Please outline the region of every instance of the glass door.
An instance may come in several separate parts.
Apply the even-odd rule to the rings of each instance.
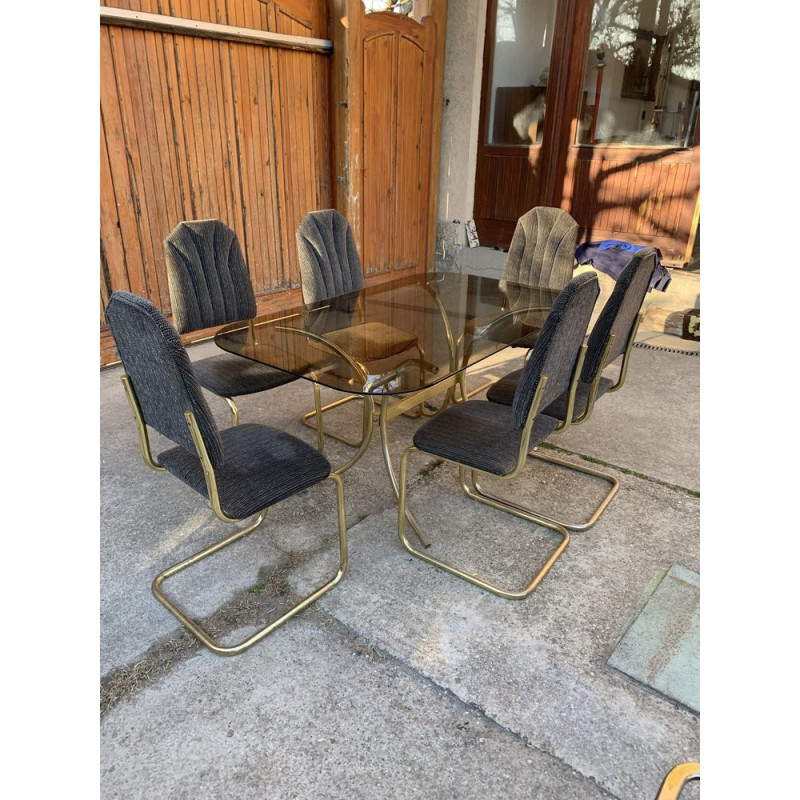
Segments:
[[[555,33],[558,0],[488,0],[484,59],[484,71],[474,213],[480,244],[507,246],[518,217],[535,204],[539,189],[537,169],[543,143],[551,55]]]

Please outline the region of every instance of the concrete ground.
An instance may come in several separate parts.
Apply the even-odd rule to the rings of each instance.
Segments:
[[[313,606],[240,656],[220,658],[198,645],[150,593],[155,574],[234,529],[215,520],[202,499],[173,478],[145,467],[116,366],[101,373],[101,723],[101,796],[105,798],[408,798],[528,798],[650,800],[666,774],[678,762],[699,760],[699,715],[606,664],[648,584],[656,573],[674,564],[699,573],[699,344],[642,330],[624,389],[600,400],[590,421],[550,440],[566,460],[599,462],[621,480],[621,489],[595,527],[573,539],[536,591],[525,601],[503,601],[407,555],[398,542],[396,505],[376,437],[360,462],[345,474],[350,563],[342,582]],[[300,593],[310,591],[336,569],[334,493],[329,481],[273,508],[263,529],[172,580],[167,589],[229,642]],[[520,585],[554,542],[549,532],[460,496],[454,470],[419,456],[411,461],[409,503],[434,540],[433,549],[466,566]],[[518,495],[539,507],[580,515],[601,491],[592,479],[533,462],[515,485]],[[274,424],[314,444],[315,434],[298,421],[313,402],[310,383],[300,381],[240,401],[242,421]],[[512,350],[478,366],[469,379],[475,385],[521,366],[522,355]],[[401,417],[389,429],[396,463],[418,422]],[[357,409],[344,406],[329,424],[357,429]],[[349,457],[350,449],[330,439],[325,451],[335,467]],[[228,425],[227,406],[217,398],[208,399],[220,425]],[[193,360],[215,350],[209,341],[189,348]],[[682,799],[700,797],[696,781],[683,792]]]

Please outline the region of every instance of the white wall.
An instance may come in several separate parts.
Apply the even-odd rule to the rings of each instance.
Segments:
[[[441,163],[440,167],[437,250],[437,261],[450,261],[457,247],[467,243],[463,225],[473,215],[475,173],[476,168],[483,52],[486,17],[486,0],[449,0],[448,9],[444,78]]]

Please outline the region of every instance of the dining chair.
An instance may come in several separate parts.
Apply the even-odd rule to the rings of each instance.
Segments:
[[[562,290],[573,277],[578,231],[578,224],[569,213],[559,208],[545,207],[534,207],[519,218],[512,239],[504,265],[500,286],[506,294],[504,309],[509,312],[495,321],[485,334],[490,339],[518,348],[532,349],[550,309],[549,302],[541,302],[537,310],[533,295],[540,290],[545,296],[548,290]],[[491,386],[491,380],[469,391],[467,397],[473,397]],[[462,393],[466,391],[465,384],[462,380]]]
[[[296,239],[304,304],[311,305],[336,298],[338,317],[342,322],[341,328],[323,331],[324,342],[349,354],[355,362],[355,370],[368,375],[367,362],[399,363],[414,360],[420,368],[425,369],[424,357],[415,334],[379,321],[358,321],[358,294],[365,284],[361,262],[349,221],[334,208],[309,212],[301,222],[296,232]],[[370,416],[374,410],[371,397],[350,395],[322,406],[319,384],[314,383],[315,408],[301,416],[301,422],[318,432],[319,449],[323,450],[325,434],[354,447],[360,447],[367,435],[367,408],[361,440],[355,441],[341,434],[323,429],[323,412],[360,398],[369,408]],[[410,357],[415,349],[420,358]]]
[[[480,400],[465,400],[450,406],[418,428],[401,459],[399,486],[398,534],[404,548],[415,557],[492,593],[508,599],[523,599],[531,594],[567,546],[570,534],[565,527],[519,505],[484,497],[468,484],[468,475],[474,487],[478,474],[509,480],[516,478],[525,466],[529,449],[546,440],[559,424],[556,419],[540,414],[541,410],[570,388],[578,378],[585,353],[584,338],[599,291],[596,274],[585,273],[576,277],[563,289],[554,302],[518,384],[511,406]],[[461,489],[468,497],[554,531],[560,536],[559,544],[526,587],[520,590],[508,589],[415,548],[406,535],[407,478],[409,457],[416,452],[428,454],[458,467]]]
[[[510,245],[503,272],[503,280],[519,284],[561,289],[572,279],[578,232],[578,224],[567,211],[558,208],[544,207],[535,207],[519,218]]]
[[[618,391],[625,383],[632,349],[643,314],[641,309],[657,264],[657,251],[653,248],[646,248],[637,252],[620,275],[610,296],[600,312],[588,338],[586,354],[580,378],[574,385],[572,395],[566,392],[545,407],[543,413],[558,420],[560,424],[559,431],[587,421],[592,414],[596,401],[606,393]],[[619,489],[619,481],[615,476],[583,465],[574,464],[536,451],[529,454],[534,458],[604,480],[610,485],[608,492],[587,521],[574,523],[548,516],[573,531],[585,531],[594,525]],[[524,370],[518,368],[492,385],[487,392],[489,402],[512,406],[518,382]],[[603,370],[621,356],[622,360],[618,377],[614,380],[603,376]]]
[[[331,469],[328,460],[312,446],[281,430],[262,424],[243,424],[219,430],[203,394],[192,364],[176,330],[150,301],[125,291],[114,291],[105,312],[125,371],[122,380],[137,427],[144,462],[155,471],[167,471],[207,500],[217,518],[228,523],[256,518],[228,537],[184,559],[158,574],[151,587],[157,599],[208,648],[221,655],[235,655],[252,646],[338,584],[347,567],[347,534],[342,480]],[[339,543],[339,567],[333,576],[283,614],[234,645],[223,645],[163,591],[162,584],[170,577],[208,557],[259,528],[271,506],[327,479],[333,480],[336,489]],[[176,444],[155,456],[150,448],[148,426]]]
[[[257,312],[255,295],[236,233],[218,219],[180,221],[164,241],[168,283],[174,325],[181,334],[254,318]],[[234,426],[239,423],[239,410],[233,398],[269,390],[293,381],[297,377],[281,370],[229,353],[221,353],[192,362],[196,377],[202,387],[225,400],[230,408]]]

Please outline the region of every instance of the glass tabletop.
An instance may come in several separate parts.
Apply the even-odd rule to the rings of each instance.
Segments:
[[[355,394],[402,394],[428,387],[511,345],[532,346],[558,292],[548,288],[505,283],[494,278],[456,273],[428,273],[372,285],[357,292],[339,295],[311,305],[303,305],[225,326],[216,333],[215,340],[220,349],[269,365],[324,386]]]

